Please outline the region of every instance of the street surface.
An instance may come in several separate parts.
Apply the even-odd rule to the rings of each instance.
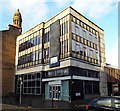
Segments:
[[[50,108],[28,108],[20,106],[9,105],[7,104],[4,104],[0,105],[1,108],[2,106],[2,111],[85,111],[85,106],[83,107],[84,106],[72,108],[67,107],[63,107],[62,109],[62,107]]]

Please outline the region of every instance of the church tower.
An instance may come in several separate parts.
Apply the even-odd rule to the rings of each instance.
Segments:
[[[22,28],[22,19],[21,15],[19,11],[19,10],[18,8],[14,15],[13,20],[13,26],[15,26],[19,28]]]

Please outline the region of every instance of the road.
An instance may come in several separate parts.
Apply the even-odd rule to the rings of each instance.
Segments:
[[[17,106],[5,104],[1,104],[3,105],[0,105],[1,108],[2,106],[2,111],[85,111],[85,107],[81,107],[71,108],[67,107],[61,108],[63,107],[49,108],[43,108],[45,109],[41,108],[43,109],[39,108],[29,108],[23,107],[19,106],[21,107]]]

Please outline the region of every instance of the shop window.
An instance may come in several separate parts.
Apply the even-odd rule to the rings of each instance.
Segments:
[[[92,82],[85,82],[85,94],[92,94]]]
[[[60,69],[56,70],[56,76],[60,76],[63,75],[63,69]]]
[[[93,94],[99,94],[99,83],[97,82],[93,82]]]
[[[83,70],[83,75],[85,76],[89,75],[87,73],[89,72],[87,70]]]
[[[64,70],[64,75],[68,75],[69,74],[69,70],[70,69],[66,68]]]

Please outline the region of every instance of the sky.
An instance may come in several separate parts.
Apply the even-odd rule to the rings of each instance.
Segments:
[[[120,0],[0,0],[0,30],[5,30],[8,26],[9,24],[13,24],[13,18],[14,14],[19,7],[22,17],[23,21],[22,22],[22,28],[23,32],[22,33],[26,32],[26,31],[42,22],[45,22],[67,7],[70,6],[71,6],[76,10],[82,14],[104,30],[105,50],[106,62],[110,64],[118,67],[118,1]]]

